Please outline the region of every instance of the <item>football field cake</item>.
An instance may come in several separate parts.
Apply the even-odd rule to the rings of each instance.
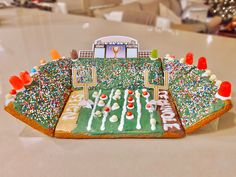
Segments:
[[[207,62],[205,57],[199,57],[197,66],[193,66],[193,53],[188,53],[185,58],[177,59],[173,56],[158,57],[158,50],[148,51],[139,51],[139,46],[136,40],[132,38],[120,36],[110,36],[97,39],[91,51],[80,51],[78,55],[76,50],[72,50],[71,57],[61,57],[56,50],[51,50],[52,61],[40,60],[40,65],[33,67],[30,72],[25,71],[20,72],[19,76],[15,75],[10,77],[9,81],[13,88],[6,96],[5,109],[7,111],[15,117],[32,127],[48,135],[60,138],[179,138],[200,128],[230,110],[232,106],[231,99],[231,84],[227,81],[222,81],[216,78],[207,67]]]

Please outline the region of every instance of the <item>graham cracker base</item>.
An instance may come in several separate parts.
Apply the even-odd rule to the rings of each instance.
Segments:
[[[198,129],[204,126],[210,122],[218,118],[226,112],[230,110],[232,108],[232,104],[231,100],[226,100],[224,101],[225,105],[222,109],[221,109],[205,117],[197,122],[191,126],[187,128],[185,128],[185,132],[188,134],[190,134],[194,132]]]
[[[54,129],[47,129],[43,127],[38,123],[32,119],[30,119],[22,114],[18,113],[14,108],[13,102],[11,102],[6,106],[5,105],[4,109],[13,116],[18,119],[35,129],[49,136],[53,136],[54,134]]]

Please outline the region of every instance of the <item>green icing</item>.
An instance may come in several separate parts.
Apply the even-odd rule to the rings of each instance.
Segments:
[[[148,134],[153,133],[157,135],[155,136],[160,136],[164,133],[162,127],[161,120],[159,115],[157,111],[153,113],[153,117],[157,122],[156,126],[156,130],[151,131],[150,120],[150,115],[149,111],[145,108],[146,103],[146,99],[142,96],[140,97],[141,105],[142,105],[141,112],[142,116],[141,117],[141,126],[142,128],[140,130],[136,129],[137,119],[137,110],[136,99],[134,95],[132,96],[135,100],[134,105],[134,109],[131,110],[127,109],[127,111],[131,111],[134,115],[134,119],[130,120],[129,120],[125,118],[125,121],[123,131],[119,131],[118,128],[120,121],[123,108],[124,96],[124,90],[121,90],[121,97],[122,98],[117,101],[116,101],[112,99],[111,106],[116,102],[118,103],[120,107],[118,110],[110,111],[107,118],[105,125],[105,130],[101,132],[100,128],[102,123],[102,117],[98,118],[99,117],[94,117],[92,124],[92,128],[91,131],[87,131],[87,126],[89,118],[91,114],[92,110],[87,108],[81,108],[77,123],[77,126],[73,131],[74,134],[79,133],[83,133],[92,135],[111,134]],[[117,115],[118,119],[118,121],[113,123],[109,121],[109,118],[113,115]],[[104,93],[109,96],[111,90],[102,90],[102,93]],[[96,111],[98,110],[103,111],[103,107],[98,107],[97,106]],[[90,91],[90,97],[92,101],[95,99],[91,97],[92,92],[94,91]],[[152,93],[149,98],[151,101],[152,97]],[[105,100],[105,104],[109,101],[107,100],[109,99]]]

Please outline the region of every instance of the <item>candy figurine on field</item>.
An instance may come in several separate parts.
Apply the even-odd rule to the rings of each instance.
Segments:
[[[41,59],[38,67],[34,66],[30,73],[26,71],[20,72],[18,76],[10,76],[9,81],[11,87],[5,97],[5,110],[15,117],[36,129],[50,136],[61,138],[166,138],[180,138],[195,131],[230,110],[232,106],[231,100],[231,84],[227,81],[222,82],[207,66],[206,57],[199,58],[197,66],[193,66],[193,53],[188,53],[185,57],[178,59],[172,55],[160,57],[157,50],[140,50],[138,41],[134,38],[122,36],[109,36],[96,39],[91,50],[71,51],[70,57],[62,57],[55,49],[50,52],[52,60]]]

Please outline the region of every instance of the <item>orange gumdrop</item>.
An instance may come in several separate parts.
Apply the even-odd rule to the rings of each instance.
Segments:
[[[32,78],[31,78],[29,73],[27,71],[23,71],[22,73],[21,71],[19,75],[24,84],[24,85],[28,85],[31,84],[32,80]]]
[[[61,57],[57,50],[54,49],[50,51],[51,56],[53,60],[57,60],[61,58]]]
[[[17,76],[11,76],[9,79],[10,84],[12,85],[15,90],[21,90],[24,86],[24,84],[22,80]]]

